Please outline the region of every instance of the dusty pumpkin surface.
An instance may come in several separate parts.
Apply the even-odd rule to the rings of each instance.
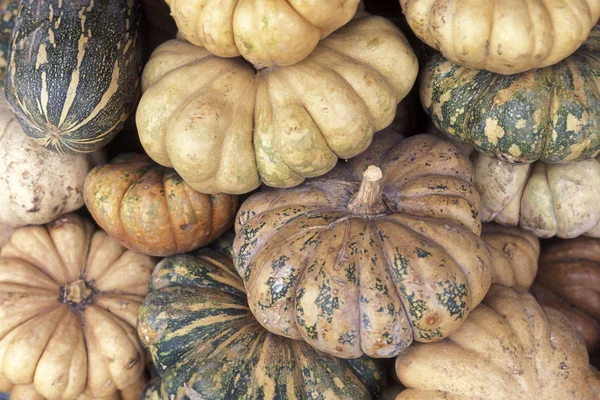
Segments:
[[[548,164],[541,162],[525,165],[512,164],[480,154],[474,154],[473,159],[475,174],[475,183],[481,196],[481,217],[484,222],[493,221],[503,225],[519,225],[523,229],[541,238],[556,236],[563,238],[571,238],[581,235],[600,237],[600,176],[600,159],[595,159],[564,164]]]
[[[341,360],[314,350],[305,343],[268,333],[255,319],[249,309],[242,279],[237,274],[230,257],[205,249],[194,254],[171,256],[160,262],[152,276],[149,293],[139,308],[138,332],[143,344],[148,348],[162,380],[153,382],[143,395],[145,400],[171,399],[186,400],[279,400],[283,399],[296,400],[312,399],[333,400],[375,400],[380,398],[383,381],[382,372],[374,361],[367,358],[352,360]]]
[[[422,104],[438,128],[451,137],[462,142],[472,143],[478,151],[513,163],[528,163],[539,160],[550,163],[559,163],[586,160],[597,156],[600,150],[600,29],[600,24],[595,26],[585,44],[565,60],[552,66],[508,76],[462,67],[447,60],[437,53],[429,60],[422,73],[420,91]]]
[[[365,150],[371,142],[374,133],[383,129],[393,121],[398,103],[409,93],[418,72],[417,60],[405,37],[392,23],[380,17],[365,16],[351,22],[322,41],[306,60],[289,67],[271,67],[258,72],[240,59],[225,59],[214,56],[207,50],[182,41],[170,41],[157,48],[144,70],[142,78],[143,95],[136,116],[140,140],[149,156],[161,165],[174,168],[189,185],[203,193],[246,193],[258,187],[261,181],[269,186],[288,187],[300,184],[305,178],[320,176],[333,168],[339,158],[351,158]]]
[[[590,31],[600,16],[600,0],[588,0],[555,1],[547,0],[513,0],[509,1],[499,0],[480,1],[460,0],[400,0],[400,4],[410,26],[419,38],[442,53],[448,59],[465,67],[485,70],[508,75],[548,66],[558,63],[571,54],[586,40]]]
[[[547,247],[541,254],[539,271],[532,291],[537,299],[542,305],[556,308],[568,317],[572,326],[576,329],[583,338],[589,351],[592,352],[600,348],[600,239],[579,237],[571,240],[557,242]]]
[[[590,366],[587,352],[583,341],[577,336],[566,317],[554,309],[541,307],[529,293],[520,289],[514,289],[499,285],[493,285],[482,304],[473,311],[462,327],[447,339],[438,343],[414,345],[396,359],[396,370],[399,378],[408,389],[398,395],[395,400],[505,400],[509,399],[530,400],[595,400],[600,393],[600,381]]]
[[[92,223],[72,214],[68,214],[47,225],[20,228],[14,232],[9,243],[0,250],[0,320],[4,321],[0,328],[0,374],[16,385],[34,384],[36,392],[49,399],[75,399],[84,392],[97,397],[105,397],[136,382],[144,372],[144,352],[135,331],[138,306],[148,291],[147,286],[155,262],[148,256],[126,250],[100,230],[95,230]]]
[[[369,149],[360,156],[339,165],[328,174],[291,189],[267,190],[249,197],[238,213],[233,253],[237,269],[244,279],[251,309],[261,324],[274,333],[295,339],[302,339],[317,349],[343,358],[353,358],[365,354],[375,357],[392,357],[405,350],[413,341],[428,342],[439,341],[457,329],[471,311],[484,297],[492,280],[492,270],[489,251],[480,238],[479,197],[474,187],[471,163],[452,144],[429,135],[418,135],[404,141],[388,131],[378,133]]]
[[[528,290],[531,286],[536,276],[538,269],[538,260],[540,253],[540,244],[538,239],[533,235],[515,227],[508,227],[492,224],[484,224],[481,237],[490,249],[494,274],[493,283]]]
[[[241,55],[259,69],[276,65],[283,66],[292,65],[305,59],[314,49],[320,40],[345,24],[353,17],[357,10],[359,0],[294,0],[274,1],[240,0],[167,0],[182,37],[196,45],[205,47],[212,53],[221,57],[233,57]]]
[[[158,165],[144,155],[131,153],[118,156],[108,164],[96,167],[85,177],[84,194],[87,207],[98,224],[112,237],[124,246],[135,251],[154,256],[164,256],[191,251],[207,244],[219,236],[232,226],[238,206],[237,196],[224,194],[209,195],[200,193],[191,188],[175,171]]]

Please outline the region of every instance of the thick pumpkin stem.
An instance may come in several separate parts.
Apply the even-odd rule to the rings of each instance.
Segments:
[[[80,304],[85,302],[93,295],[93,291],[89,288],[84,280],[80,279],[64,286],[62,292],[61,301],[65,303]]]
[[[382,193],[383,185],[382,181],[383,175],[381,169],[375,166],[369,166],[363,174],[363,177],[359,191],[355,194],[347,206],[348,210],[354,213],[366,215],[371,215],[384,213],[389,210],[382,198]]]

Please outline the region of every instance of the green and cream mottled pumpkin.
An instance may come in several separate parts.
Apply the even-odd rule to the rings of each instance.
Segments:
[[[233,253],[237,268],[244,279],[249,297],[250,308],[261,324],[274,333],[295,339],[304,340],[317,349],[342,358],[354,358],[366,354],[372,357],[391,357],[400,353],[414,341],[423,342],[439,341],[457,329],[486,294],[492,279],[490,253],[480,237],[479,197],[474,187],[471,163],[452,143],[428,135],[417,135],[403,141],[400,136],[388,131],[378,133],[369,149],[360,156],[340,164],[328,174],[291,189],[267,190],[249,197],[238,212]]]
[[[311,399],[334,400],[366,400],[380,398],[382,375],[374,361],[366,358],[355,360],[341,360],[316,351],[306,344],[269,333],[255,319],[249,309],[242,279],[237,274],[230,258],[210,250],[203,250],[194,255],[179,255],[166,258],[155,269],[150,285],[150,292],[139,308],[138,332],[143,344],[150,351],[156,368],[162,378],[160,389],[155,385],[148,389],[144,399],[213,400],[298,400]]]
[[[15,18],[17,14],[20,0],[0,0],[0,89],[4,87],[5,76],[8,60],[8,56],[10,45],[10,39],[15,22]]]
[[[136,120],[141,142],[149,156],[161,165],[174,168],[189,185],[203,193],[217,193],[242,194],[256,189],[261,181],[269,186],[288,187],[300,184],[305,178],[320,176],[333,168],[339,158],[351,158],[365,150],[371,142],[374,133],[385,128],[393,121],[398,103],[408,94],[414,83],[418,70],[417,60],[405,37],[391,22],[379,17],[363,15],[321,41],[312,54],[299,63],[286,67],[272,67],[257,71],[240,58],[226,59],[214,56],[207,50],[182,41],[170,41],[157,48],[144,70],[142,81],[143,95],[136,113]]]
[[[429,60],[422,75],[420,92],[422,103],[436,125],[447,135],[462,142],[472,143],[478,151],[514,163],[528,163],[538,160],[550,163],[578,161],[595,157],[600,151],[600,25],[596,25],[587,40],[576,52],[560,63],[544,68],[507,76],[479,70],[464,68],[447,60],[437,53]]]
[[[20,11],[16,18],[6,76],[6,97],[26,134],[33,138],[41,145],[62,153],[90,152],[101,148],[116,135],[134,109],[139,87],[139,78],[142,66],[143,37],[140,33],[142,13],[140,0],[82,0],[74,1],[52,0],[22,0]]]

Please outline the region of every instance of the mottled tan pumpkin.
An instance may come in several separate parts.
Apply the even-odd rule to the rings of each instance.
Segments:
[[[181,33],[185,39],[194,44],[205,47],[212,53],[221,57],[233,57],[241,55],[259,69],[275,65],[285,66],[294,64],[303,60],[314,50],[320,40],[350,21],[356,12],[360,0],[279,0],[275,1],[253,0],[167,0],[174,18]]]
[[[367,15],[354,20],[322,41],[308,58],[292,66],[267,68],[257,72],[241,59],[225,59],[214,56],[207,50],[182,41],[170,41],[157,48],[144,70],[142,81],[143,94],[136,116],[140,140],[149,156],[160,165],[174,168],[189,185],[203,193],[217,193],[242,194],[257,188],[261,181],[269,186],[288,187],[298,185],[306,178],[323,175],[334,167],[339,157],[347,159],[362,153],[370,144],[374,133],[387,127],[394,119],[397,104],[408,94],[415,81],[418,70],[417,60],[405,37],[392,23],[382,18]]]
[[[552,308],[544,308],[537,303],[533,296],[521,289],[514,289],[499,285],[493,285],[482,304],[473,311],[462,326],[446,340],[436,343],[414,345],[396,359],[397,374],[404,385],[410,389],[399,394],[396,400],[595,400],[600,393],[600,382],[589,364],[588,354],[584,344],[573,329],[564,315]]]
[[[489,251],[479,236],[481,229],[478,213],[479,197],[473,186],[471,163],[452,144],[429,135],[418,135],[402,141],[401,137],[388,131],[377,134],[371,147],[359,157],[341,163],[329,174],[292,189],[266,190],[250,197],[242,206],[238,214],[233,252],[236,267],[244,279],[251,309],[258,321],[270,331],[291,338],[304,340],[317,349],[342,358],[354,358],[366,354],[373,357],[391,357],[404,351],[413,341],[426,342],[439,341],[457,329],[471,311],[484,297],[493,278]]]
[[[399,0],[409,24],[419,38],[442,53],[447,59],[466,67],[486,70],[502,74],[513,74],[551,65],[559,62],[574,52],[585,40],[600,16],[600,0],[488,0],[484,1],[462,0]]]
[[[238,204],[237,196],[222,194],[210,195],[199,193],[186,184],[174,170],[165,168],[156,164],[145,155],[128,153],[117,157],[108,164],[96,167],[86,177],[84,188],[84,196],[88,209],[96,221],[110,236],[129,249],[153,256],[166,256],[190,251],[207,244],[223,233],[232,226]]]
[[[84,392],[97,397],[106,397],[136,382],[145,370],[144,352],[136,333],[136,320],[139,304],[148,291],[147,287],[155,261],[149,257],[123,248],[102,231],[95,229],[92,223],[73,214],[68,214],[45,226],[29,226],[16,230],[0,252],[0,353],[0,373],[15,385],[33,384],[36,392],[49,399],[75,399]]]
[[[539,272],[532,290],[540,304],[556,308],[568,317],[572,325],[583,338],[589,351],[592,352],[600,348],[600,239],[580,237],[575,239],[556,242],[547,246],[542,253],[540,260]]]
[[[540,247],[539,240],[535,236],[516,227],[508,227],[491,224],[484,224],[481,237],[488,246],[492,259],[492,264],[494,273],[493,282],[494,283],[516,288],[529,289],[535,278],[538,268],[538,260],[540,253]]]

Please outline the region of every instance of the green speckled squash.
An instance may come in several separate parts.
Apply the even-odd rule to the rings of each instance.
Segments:
[[[11,35],[14,25],[20,2],[20,0],[0,0],[0,88],[4,87],[5,76],[8,59],[9,47]]]
[[[237,269],[243,277],[249,294],[250,308],[261,324],[274,333],[295,339],[303,339],[318,350],[343,358],[354,358],[365,354],[372,357],[391,357],[400,353],[415,340],[421,342],[439,341],[457,329],[475,306],[484,298],[492,279],[490,253],[480,237],[479,197],[473,185],[473,172],[469,160],[452,144],[429,135],[418,135],[405,140],[388,131],[378,133],[369,149],[359,157],[342,163],[322,178],[310,180],[294,189],[267,190],[249,197],[238,212],[233,252]]]
[[[22,0],[22,5],[16,20],[11,42],[10,57],[6,74],[6,97],[26,134],[33,138],[41,145],[63,153],[92,152],[102,147],[114,137],[134,109],[142,66],[143,37],[140,32],[142,14],[140,0]]]
[[[249,310],[243,282],[236,272],[230,258],[210,250],[202,250],[197,256],[179,255],[166,258],[155,269],[150,285],[150,292],[140,307],[138,318],[138,333],[143,343],[149,350],[162,380],[160,387],[154,386],[147,391],[144,399],[211,400],[313,400],[361,400],[378,399],[381,392],[382,375],[375,362],[366,358],[348,361],[334,358],[316,351],[306,344],[271,334],[259,325]]]
[[[448,135],[460,141],[473,144],[478,151],[514,163],[528,163],[539,160],[549,163],[559,163],[583,160],[595,157],[600,151],[600,25],[596,25],[587,40],[577,51],[560,63],[544,68],[507,76],[462,67],[447,60],[439,54],[434,55],[426,66],[422,76],[420,92],[422,103],[438,128]]]

